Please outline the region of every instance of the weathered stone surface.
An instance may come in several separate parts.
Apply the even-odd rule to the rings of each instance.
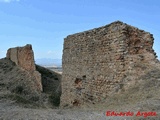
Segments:
[[[31,74],[29,75],[35,77],[35,86],[38,91],[42,91],[41,75],[37,70],[36,72],[36,69],[34,59],[34,54],[32,48],[32,46],[28,44],[26,46],[22,47],[17,47],[8,49],[7,54],[7,56],[6,57],[14,62],[15,62],[15,64],[19,66],[23,69],[27,71],[29,72],[27,73]]]
[[[131,85],[133,85],[140,76],[147,72],[147,70],[151,65],[156,64],[156,54],[152,48],[153,44],[153,35],[149,33],[132,26],[126,24],[119,21],[117,21],[102,27],[87,31],[67,36],[64,41],[63,57],[63,61],[62,65],[63,67],[62,80],[62,94],[61,99],[62,105],[67,104],[78,105],[83,104],[87,102],[94,103],[104,101],[108,95],[115,93],[113,92],[118,92],[123,89],[127,89]]]
[[[16,65],[18,65],[22,67],[24,69],[29,71],[33,71],[35,70],[34,55],[32,48],[32,47],[31,45],[27,45],[23,47],[10,48],[7,52],[7,58],[11,59],[12,61],[16,63]]]

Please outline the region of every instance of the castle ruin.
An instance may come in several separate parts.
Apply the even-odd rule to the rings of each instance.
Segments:
[[[17,47],[8,49],[6,57],[12,61],[17,65],[19,66],[26,71],[28,71],[28,73],[29,75],[34,77],[35,79],[35,87],[39,92],[43,91],[41,80],[41,75],[36,69],[36,67],[34,59],[34,54],[32,48],[33,47],[29,44],[25,45],[27,46],[21,47]]]
[[[62,81],[62,94],[61,99],[62,105],[68,104],[75,105],[85,104],[86,102],[93,103],[93,104],[99,102],[104,101],[108,96],[114,92],[118,92],[123,89],[128,89],[126,88],[142,75],[144,74],[146,69],[152,64],[156,64],[156,54],[152,48],[154,40],[153,35],[149,33],[119,21],[117,21],[108,25],[87,31],[67,36],[64,40],[63,59],[62,68],[63,66]]]

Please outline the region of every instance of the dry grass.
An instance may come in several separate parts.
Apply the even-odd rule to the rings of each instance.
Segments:
[[[131,87],[124,91],[119,93],[114,94],[108,97],[104,102],[105,103],[101,103],[93,105],[89,104],[84,106],[85,109],[91,109],[95,111],[104,111],[108,110],[121,111],[139,111],[137,110],[146,111],[155,111],[160,113],[160,70],[153,70],[155,71],[151,71],[144,76],[141,76],[140,81]]]

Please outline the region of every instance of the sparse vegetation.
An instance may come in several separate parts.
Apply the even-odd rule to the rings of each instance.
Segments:
[[[60,105],[60,96],[56,94],[52,94],[49,96],[49,100],[50,102],[53,106],[54,108],[54,106],[57,107]]]
[[[2,99],[6,99],[14,101],[15,103],[24,107],[31,108],[38,108],[36,107],[40,108],[38,107],[43,107],[43,106],[39,104],[32,100],[27,99],[24,97],[20,95],[16,94],[15,94],[11,93],[13,94],[9,94],[1,95],[0,99],[1,98]]]
[[[143,111],[151,111],[149,110],[155,111],[160,114],[160,98],[159,100],[160,92],[160,70],[158,69],[153,69],[147,73],[139,78],[135,84],[127,89],[125,89],[125,84],[121,82],[120,86],[121,92],[117,91],[117,94],[111,95],[107,98],[104,101],[104,103],[92,104],[87,104],[83,106],[77,108],[75,107],[67,107],[63,108],[66,110],[70,110],[73,112],[77,111],[78,114],[81,111],[87,111],[86,113],[93,111],[97,112],[98,111],[103,112],[102,116],[106,110],[123,111],[129,111],[127,110],[133,111],[133,112],[138,110]],[[59,108],[56,110],[58,110],[62,107],[59,107],[60,103],[61,88],[58,86],[60,82],[61,77],[59,74],[55,74],[50,71],[47,70],[39,67],[38,70],[40,69],[43,74],[42,76],[43,78],[43,85],[45,89],[44,90],[43,95],[38,96],[38,94],[30,94],[30,91],[26,91],[26,89],[28,90],[29,89],[26,83],[24,82],[26,78],[25,72],[21,73],[21,71],[15,66],[11,66],[13,67],[10,72],[13,74],[11,76],[10,73],[5,72],[1,72],[0,74],[3,74],[0,79],[1,80],[0,85],[1,94],[0,95],[0,100],[4,101],[11,100],[12,102],[13,103],[8,105],[13,105],[28,109],[33,108],[38,108],[38,110],[42,110],[42,108]],[[64,115],[67,112],[59,112]],[[4,66],[9,64],[10,63],[5,63]],[[14,74],[14,72],[18,72],[18,74]],[[5,70],[8,70],[6,66]],[[137,116],[133,118],[137,119]],[[46,101],[48,102],[46,106]],[[0,66],[2,65],[1,63]],[[1,69],[3,68],[2,66]],[[53,75],[50,74],[52,73]],[[19,84],[14,84],[17,83]],[[59,113],[58,111],[57,114]]]
[[[43,91],[43,92],[49,95],[50,97],[49,96],[49,101],[52,106],[56,106],[56,107],[60,105],[61,88],[60,85],[61,87],[60,81],[61,83],[60,79],[61,81],[61,75],[55,72],[40,66],[36,65],[37,72],[38,70],[41,74],[42,79]]]
[[[22,70],[11,61],[5,58],[0,60],[0,72],[1,79],[0,77],[0,86],[2,90],[3,91],[7,91],[1,94],[4,94],[0,96],[1,99],[9,99],[14,101],[26,107],[29,106],[33,108],[34,107],[40,106],[43,107],[50,107],[59,106],[60,103],[61,87],[59,87],[60,83],[61,75],[53,72],[53,71],[47,69],[40,66],[37,66],[37,70],[40,71],[42,78],[43,89],[43,93],[40,93],[34,89],[34,81],[32,77],[27,75],[29,74],[23,70]],[[47,103],[45,102],[44,104],[44,101],[47,101]],[[52,94],[54,91],[54,95]]]
[[[22,94],[23,90],[24,90],[23,86],[16,86],[16,88],[12,91],[18,94]]]

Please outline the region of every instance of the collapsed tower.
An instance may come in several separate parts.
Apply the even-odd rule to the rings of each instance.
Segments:
[[[149,33],[132,26],[131,26],[119,21],[117,21],[102,27],[79,33],[67,36],[64,40],[63,57],[62,68],[63,66],[62,81],[62,89],[61,104],[63,105],[67,104],[72,105],[76,105],[85,104],[86,102],[93,103],[104,101],[109,95],[127,88],[134,83],[136,79],[137,79],[142,75],[146,73],[145,71],[152,65],[156,64],[156,54],[152,48],[154,39],[152,34]]]
[[[15,62],[16,65],[21,66],[19,67],[23,69],[27,72],[28,72],[29,75],[34,77],[35,78],[34,81],[34,89],[37,89],[35,90],[39,92],[39,93],[43,91],[41,80],[41,75],[36,69],[36,67],[34,59],[34,54],[32,49],[32,45],[28,44],[26,46],[22,47],[17,47],[8,49],[6,57],[12,61]]]

